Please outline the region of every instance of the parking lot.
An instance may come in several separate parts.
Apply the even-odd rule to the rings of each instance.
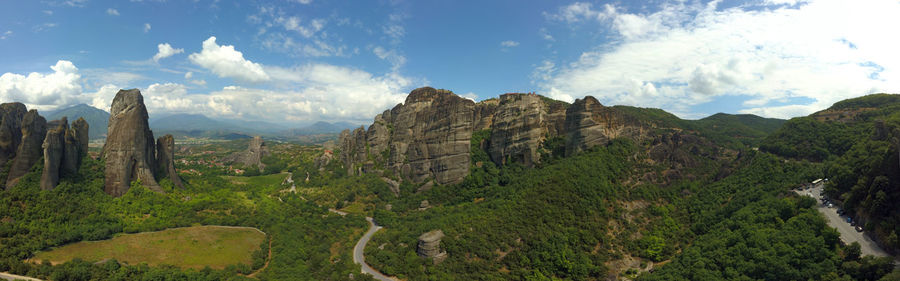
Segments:
[[[798,194],[815,198],[817,202],[816,206],[817,210],[825,216],[829,226],[836,228],[840,234],[842,241],[847,244],[854,242],[858,242],[861,247],[861,253],[864,255],[870,255],[880,257],[890,256],[883,250],[871,239],[867,236],[865,232],[858,232],[853,225],[847,222],[847,217],[839,215],[837,212],[840,207],[836,206],[830,208],[822,204],[821,196],[822,186],[818,187],[801,190],[794,190]]]

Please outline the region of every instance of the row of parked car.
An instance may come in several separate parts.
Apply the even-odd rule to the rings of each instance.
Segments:
[[[863,230],[862,226],[858,225],[856,221],[851,218],[850,215],[845,212],[842,208],[838,208],[837,210],[837,214],[841,216],[845,216],[846,218],[846,222],[850,224],[850,225],[855,227],[853,228],[858,232],[863,232]],[[820,199],[822,202],[823,206],[830,208],[834,208],[834,204],[824,195],[824,191],[820,192]]]

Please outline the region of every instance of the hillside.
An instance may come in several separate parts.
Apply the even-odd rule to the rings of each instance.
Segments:
[[[77,120],[79,118],[83,118],[89,123],[89,135],[90,139],[105,138],[107,133],[109,117],[109,112],[84,104],[80,104],[70,107],[56,110],[47,113],[47,120],[57,120],[65,116],[71,121]]]
[[[900,230],[900,205],[892,203],[900,201],[900,134],[900,95],[876,94],[839,102],[830,108],[805,117],[791,119],[780,129],[766,139],[760,149],[784,156],[821,162],[825,165],[824,176],[830,180],[825,189],[826,195],[843,208],[868,231],[872,233],[882,246],[895,253],[900,249],[900,239],[896,238]]]

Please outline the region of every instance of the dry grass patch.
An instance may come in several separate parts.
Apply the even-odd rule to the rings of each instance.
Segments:
[[[113,259],[130,264],[146,263],[150,265],[168,264],[183,268],[193,268],[198,269],[208,266],[215,269],[222,269],[231,264],[250,264],[252,260],[251,254],[258,249],[265,239],[265,234],[255,228],[216,226],[197,226],[191,227],[169,229],[161,231],[121,235],[109,240],[80,242],[56,248],[46,252],[39,252],[30,260],[34,263],[49,259],[54,265],[78,258],[89,261],[98,261],[106,259]]]

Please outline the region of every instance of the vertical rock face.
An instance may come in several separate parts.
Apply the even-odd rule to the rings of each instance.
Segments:
[[[360,172],[392,172],[396,179],[425,183],[432,179],[438,184],[451,184],[461,182],[469,172],[471,141],[473,132],[489,130],[491,135],[480,145],[497,165],[503,165],[510,161],[532,166],[540,162],[543,153],[563,153],[571,155],[593,146],[606,144],[610,139],[621,137],[645,139],[650,129],[656,126],[650,121],[643,121],[616,108],[605,107],[592,97],[586,97],[571,104],[546,98],[532,93],[524,94],[514,93],[476,103],[458,96],[449,91],[426,87],[411,91],[404,103],[376,116],[372,125],[367,129],[345,130],[340,135],[337,148],[342,152],[337,156],[351,175]],[[554,147],[544,147],[545,142],[555,139]]]
[[[435,230],[423,234],[418,238],[417,253],[420,257],[432,259],[434,264],[438,264],[447,258],[447,252],[441,250],[440,245],[441,239],[445,236],[442,230]]]
[[[500,103],[500,99],[489,99],[476,103],[474,111],[475,116],[474,119],[475,123],[474,127],[474,131],[489,130],[492,128],[493,118]]]
[[[175,186],[183,188],[183,185],[176,171],[174,163],[174,148],[175,150],[174,138],[172,135],[168,134],[157,139],[156,148],[157,163],[159,164],[158,170],[161,174],[161,176],[168,178],[173,184]]]
[[[391,152],[390,165],[396,173],[415,182],[421,182],[433,177],[437,184],[450,184],[459,182],[468,174],[469,164],[470,141],[474,123],[474,102],[458,96],[447,90],[438,90],[426,87],[412,91],[402,106],[397,106],[392,110],[393,120],[393,132],[390,144]]]
[[[470,141],[474,126],[474,102],[456,95],[449,91],[427,87],[414,90],[410,93],[405,102],[377,116],[373,124],[366,130],[359,128],[353,131],[346,130],[340,134],[339,147],[341,151],[340,159],[351,175],[358,171],[375,172],[378,163],[398,177],[420,183],[432,178],[437,184],[447,184],[460,182],[468,173]]]
[[[247,151],[238,152],[230,156],[225,162],[232,162],[239,163],[246,166],[256,166],[260,171],[264,170],[265,166],[261,159],[269,155],[269,151],[264,140],[260,136],[256,136],[250,140]]]
[[[535,94],[505,94],[500,97],[499,105],[494,115],[490,140],[489,154],[495,163],[502,165],[509,161],[522,163],[529,167],[540,161],[540,151],[541,145],[546,139],[559,136],[565,119],[565,108],[563,104],[557,103],[552,104],[545,102],[544,98]]]
[[[59,182],[60,171],[63,165],[66,142],[66,132],[68,128],[67,120],[65,117],[60,120],[51,121],[48,125],[48,130],[42,146],[44,158],[44,164],[40,184],[41,189],[46,190],[53,189]]]
[[[22,130],[21,130],[23,118],[27,111],[24,104],[16,102],[17,103],[8,103],[0,104],[0,167],[5,167],[5,165],[15,157],[17,150],[22,139]]]
[[[611,139],[621,137],[639,138],[647,132],[649,128],[635,119],[612,108],[603,106],[594,97],[588,96],[583,99],[576,100],[566,111],[565,129],[567,133],[566,144],[566,155],[571,155],[593,146],[607,143]]]
[[[139,90],[133,89],[129,90],[120,90],[116,95],[111,106],[107,140],[104,146],[102,155],[106,162],[105,173],[105,192],[113,196],[120,196],[126,193],[132,181],[139,180],[146,186],[158,192],[162,191],[154,178],[156,163],[154,155],[155,151],[154,138],[148,123],[148,114]]]
[[[74,132],[73,134],[79,146],[78,153],[79,151],[79,159],[80,159],[87,155],[89,148],[88,146],[90,141],[89,136],[89,124],[84,118],[80,118],[73,122],[71,128]]]
[[[47,124],[45,119],[38,114],[36,110],[31,110],[26,113],[22,119],[20,135],[22,136],[11,167],[9,172],[6,186],[8,188],[14,185],[18,182],[19,178],[28,173],[33,165],[41,158],[43,141],[47,131]]]

